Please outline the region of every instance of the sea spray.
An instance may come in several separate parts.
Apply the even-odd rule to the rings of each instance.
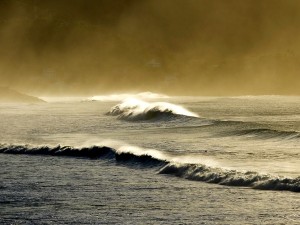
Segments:
[[[156,99],[166,99],[170,98],[169,96],[162,94],[155,93],[151,92],[140,92],[142,93],[132,94],[128,93],[122,94],[101,95],[93,96],[87,99],[87,101],[101,101],[105,102],[106,101],[122,101],[129,98],[136,98],[145,100]]]
[[[94,159],[100,158],[112,160],[130,166],[137,166],[137,168],[143,167],[147,168],[157,167],[160,174],[164,174],[173,175],[185,179],[230,186],[240,186],[263,190],[283,190],[296,192],[300,192],[300,177],[295,178],[277,177],[252,171],[242,172],[234,170],[225,170],[227,169],[213,167],[199,163],[198,164],[188,163],[187,159],[183,156],[183,161],[180,160],[180,156],[173,157],[153,149],[146,149],[133,146],[121,146],[117,149],[104,146],[94,146],[77,148],[70,146],[42,146],[20,145],[16,145],[0,144],[0,153],[11,154],[22,154],[43,155],[60,156],[83,157]]]
[[[111,108],[111,109],[108,113],[108,115],[116,116],[120,119],[129,120],[147,120],[156,119],[169,118],[181,116],[186,117],[199,117],[199,115],[188,110],[181,106],[166,102],[148,102],[133,98],[129,98],[122,102],[123,103],[118,104]]]

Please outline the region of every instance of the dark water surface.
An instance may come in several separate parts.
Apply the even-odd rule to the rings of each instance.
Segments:
[[[1,224],[244,224],[297,224],[300,220],[299,212],[300,198],[298,193],[271,191],[262,191],[245,188],[229,187],[185,180],[167,175],[155,175],[155,169],[142,169],[138,170],[124,165],[103,160],[94,160],[79,158],[44,156],[12,155],[0,154],[1,168],[0,205]]]

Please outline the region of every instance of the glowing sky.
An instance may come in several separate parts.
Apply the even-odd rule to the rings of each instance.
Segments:
[[[147,0],[0,0],[0,86],[7,86],[30,93],[40,95],[78,95],[136,91],[154,91],[169,94],[200,95],[288,94],[300,94],[300,56],[299,52],[300,46],[299,38],[300,28],[300,1],[294,0]]]

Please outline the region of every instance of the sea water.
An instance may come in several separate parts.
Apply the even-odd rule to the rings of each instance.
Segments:
[[[215,97],[171,97],[149,93],[136,95],[95,96],[90,98],[45,99],[49,103],[39,104],[0,104],[0,152],[5,154],[0,154],[0,222],[4,224],[300,224],[300,97],[270,96]]]

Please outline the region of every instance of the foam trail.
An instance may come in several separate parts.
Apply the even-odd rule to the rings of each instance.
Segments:
[[[169,118],[178,116],[193,117],[200,117],[195,113],[191,112],[181,106],[165,102],[151,102],[151,103],[134,98],[130,98],[115,106],[111,108],[111,109],[108,113],[109,115],[118,116],[118,118],[128,120],[147,120],[152,119]]]
[[[230,186],[240,186],[263,190],[283,190],[287,191],[300,192],[300,177],[295,178],[277,177],[269,175],[260,174],[252,171],[244,172],[213,167],[205,165],[200,162],[196,164],[194,163],[188,163],[189,160],[185,157],[181,158],[180,156],[173,157],[154,149],[147,149],[126,145],[120,145],[117,142],[118,148],[116,149],[104,146],[94,146],[77,148],[69,146],[41,146],[19,145],[14,145],[0,144],[0,153],[11,154],[24,154],[43,155],[62,156],[85,157],[94,159],[101,158],[118,162],[137,168],[142,167],[150,168],[155,167],[159,167],[159,174],[167,174],[191,180]]]
[[[49,97],[43,96],[39,98],[49,103],[61,103],[80,102],[86,99],[84,98],[86,97]]]

